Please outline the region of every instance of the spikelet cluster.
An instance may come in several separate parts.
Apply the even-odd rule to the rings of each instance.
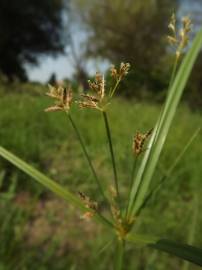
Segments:
[[[72,95],[72,91],[70,87],[70,86],[67,88],[61,86],[57,87],[52,87],[54,86],[49,85],[49,92],[48,92],[45,94],[55,100],[55,104],[52,106],[51,106],[44,110],[47,112],[62,111],[66,111],[67,113],[70,109],[72,102],[73,97]]]
[[[151,135],[153,129],[149,130],[148,132],[144,133],[137,132],[135,136],[134,137],[132,147],[133,153],[136,155],[140,155],[144,150],[145,140],[146,142],[147,138]]]
[[[82,100],[78,102],[80,107],[83,108],[90,108],[95,109],[102,110],[103,101],[105,96],[105,83],[104,76],[97,72],[95,78],[95,79],[93,82],[89,80],[88,83],[89,83],[89,87],[90,89],[93,94],[92,95],[86,94],[81,94]]]
[[[189,42],[189,37],[191,30],[192,23],[191,22],[190,18],[187,16],[182,18],[182,27],[177,33],[176,24],[176,18],[174,14],[173,14],[171,18],[171,20],[168,26],[168,27],[171,32],[171,34],[167,36],[168,40],[168,41],[175,49],[177,59],[179,59],[179,58],[183,51],[185,49]]]
[[[84,204],[87,209],[88,207],[90,211],[85,212],[83,216],[81,217],[84,219],[88,220],[94,216],[95,212],[97,212],[98,208],[98,203],[92,200],[86,195],[82,192],[78,192],[78,194],[80,198]]]
[[[128,72],[130,68],[130,64],[128,63],[123,63],[123,61],[120,65],[119,69],[118,69],[113,65],[110,70],[111,72],[111,77],[118,81],[122,80],[128,73]]]

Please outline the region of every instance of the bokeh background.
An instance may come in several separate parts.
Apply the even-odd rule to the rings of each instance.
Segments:
[[[76,193],[82,191],[101,201],[101,199],[73,132],[65,116],[61,113],[48,114],[43,111],[50,103],[45,95],[48,83],[55,85],[62,80],[64,84],[71,84],[76,95],[88,89],[87,81],[97,71],[106,72],[112,63],[119,66],[120,62],[131,62],[131,71],[118,90],[118,96],[110,107],[110,119],[121,182],[121,189],[123,194],[128,190],[128,177],[132,162],[131,144],[133,136],[137,130],[145,131],[153,126],[162,107],[170,77],[174,58],[174,52],[167,43],[168,25],[172,12],[176,14],[178,27],[182,16],[189,15],[193,23],[191,41],[202,24],[202,0],[82,0],[22,0],[16,1],[0,0],[0,144],[24,159]],[[46,190],[8,163],[0,158],[0,270],[31,270],[96,269],[112,269],[113,253],[113,245],[106,245],[110,240],[108,233],[96,224],[82,220],[79,212]],[[138,222],[138,232],[167,237],[202,247],[202,218],[201,213],[202,179],[202,142],[200,133],[184,156],[167,182],[153,199]],[[158,181],[198,127],[201,127],[202,119],[201,111],[202,101],[202,51],[195,65],[160,160],[154,180]],[[98,113],[86,110],[81,111],[75,109],[74,114],[94,162],[106,188],[109,188],[112,175],[106,144],[106,139],[101,117]],[[140,247],[127,246],[127,270],[137,269],[156,270],[171,269],[196,270],[200,267],[185,263],[175,257]]]

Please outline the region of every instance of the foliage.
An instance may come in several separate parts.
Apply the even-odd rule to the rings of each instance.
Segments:
[[[180,258],[202,266],[202,249],[188,245],[172,242],[172,239],[165,240],[155,236],[142,235],[136,232],[133,232],[133,228],[137,229],[137,219],[141,219],[142,211],[148,203],[148,194],[150,200],[151,183],[159,161],[161,153],[182,94],[188,79],[191,71],[202,45],[202,29],[197,35],[188,53],[182,63],[175,78],[175,75],[179,58],[187,42],[190,29],[190,22],[189,18],[183,19],[183,26],[179,36],[182,40],[176,50],[176,59],[168,90],[168,93],[164,107],[161,112],[154,128],[145,133],[136,132],[133,145],[134,161],[132,171],[131,182],[129,185],[128,195],[124,204],[119,187],[120,183],[116,163],[116,156],[114,150],[110,124],[108,118],[108,110],[111,100],[117,89],[120,82],[128,72],[129,64],[121,63],[119,70],[113,66],[111,69],[111,75],[114,80],[114,84],[110,88],[106,87],[104,76],[98,73],[96,74],[94,82],[89,81],[89,87],[93,91],[93,95],[82,95],[83,100],[78,102],[81,108],[97,109],[103,117],[108,143],[114,181],[114,186],[110,186],[110,198],[107,194],[93,164],[86,145],[75,122],[72,117],[72,113],[71,108],[73,100],[72,92],[70,88],[65,88],[61,86],[55,87],[50,86],[47,95],[55,100],[55,104],[47,108],[45,112],[54,111],[64,111],[68,118],[78,140],[93,176],[98,189],[103,198],[103,201],[109,206],[108,210],[111,215],[110,219],[101,209],[101,203],[96,200],[92,199],[84,193],[79,191],[79,195],[80,199],[66,187],[65,188],[30,165],[2,147],[0,147],[0,155],[5,159],[33,178],[47,188],[71,204],[77,207],[84,213],[83,218],[88,219],[94,218],[97,222],[102,224],[116,239],[115,260],[114,269],[122,270],[124,262],[125,246],[127,242],[131,242],[158,249],[175,255]],[[176,35],[175,28],[175,19],[173,16],[169,27],[173,29],[174,40]],[[136,164],[139,157],[145,151],[143,159],[142,157],[136,172]],[[145,142],[151,134],[151,138],[148,145],[148,149],[145,149]],[[179,158],[177,160],[168,171],[169,173],[178,164]],[[168,172],[165,177],[169,177]]]
[[[89,31],[89,36],[87,45],[87,56],[94,57],[100,56],[115,64],[125,61],[130,62],[135,72],[130,74],[125,86],[127,86],[125,93],[132,95],[139,95],[139,91],[143,90],[143,84],[150,91],[152,90],[156,92],[161,90],[165,87],[168,80],[166,77],[167,72],[163,63],[167,50],[165,39],[165,34],[167,30],[167,25],[172,12],[178,8],[177,1],[160,0],[154,1],[150,0],[144,1],[121,1],[117,0],[91,1],[76,0],[74,3],[76,11],[79,13],[83,23],[85,22]],[[171,67],[171,61],[168,66]],[[163,79],[166,78],[166,83]]]

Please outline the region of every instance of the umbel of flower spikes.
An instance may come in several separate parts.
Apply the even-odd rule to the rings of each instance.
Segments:
[[[105,83],[104,76],[97,72],[95,78],[95,79],[93,82],[89,80],[88,83],[89,83],[89,87],[93,94],[92,95],[86,94],[81,94],[82,100],[78,102],[80,107],[83,108],[89,108],[101,110],[104,104],[103,103],[105,95]]]
[[[63,111],[64,111],[68,112],[72,103],[73,96],[72,95],[72,91],[70,87],[70,86],[67,88],[61,86],[57,87],[52,87],[54,86],[49,85],[49,92],[46,93],[48,96],[55,100],[55,104],[45,109],[46,112]]]
[[[91,95],[89,94],[81,94],[82,100],[78,102],[80,107],[83,108],[88,108],[97,109],[103,111],[105,108],[109,103],[110,97],[111,99],[119,83],[128,73],[130,67],[130,63],[121,63],[119,69],[116,69],[115,66],[112,66],[110,72],[111,70],[111,77],[115,80],[115,84],[110,91],[106,94],[106,86],[104,78],[104,76],[98,72],[96,73],[94,81],[88,81],[89,85],[89,89],[92,93]]]

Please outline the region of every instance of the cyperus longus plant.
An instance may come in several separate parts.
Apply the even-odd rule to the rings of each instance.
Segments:
[[[111,233],[113,237],[116,236],[115,260],[114,269],[123,269],[125,247],[128,242],[136,244],[137,243],[166,252],[170,253],[180,258],[202,266],[202,249],[197,248],[186,244],[174,243],[169,240],[163,240],[155,236],[140,235],[131,231],[136,224],[137,218],[141,218],[141,212],[146,207],[157,188],[160,188],[165,181],[171,174],[174,168],[177,164],[198,133],[198,129],[193,135],[185,147],[168,170],[166,175],[162,178],[158,185],[151,188],[151,184],[152,178],[157,166],[164,143],[184,89],[197,56],[202,46],[202,29],[197,35],[181,63],[181,59],[184,54],[184,50],[188,43],[189,37],[188,35],[191,29],[191,23],[188,17],[183,18],[182,23],[182,29],[177,33],[175,16],[173,14],[169,27],[171,34],[168,39],[175,51],[175,61],[171,77],[166,100],[155,126],[145,132],[137,132],[134,136],[132,147],[132,154],[135,156],[128,186],[128,194],[127,201],[123,202],[121,195],[119,183],[120,179],[117,171],[116,158],[114,151],[109,119],[107,110],[111,103],[120,83],[129,71],[130,65],[127,63],[122,63],[118,69],[114,65],[111,69],[112,85],[108,86],[103,75],[97,73],[93,82],[89,80],[89,92],[86,94],[82,94],[80,100],[75,101],[79,107],[99,110],[102,115],[107,139],[113,174],[113,183],[109,182],[111,195],[110,199],[107,192],[104,188],[85,144],[78,126],[72,114],[71,107],[74,102],[71,88],[49,86],[49,91],[47,95],[54,99],[56,103],[46,109],[47,112],[64,111],[68,118],[80,143],[83,152],[96,183],[99,191],[108,208],[110,215],[105,217],[99,206],[100,202],[94,200],[80,190],[77,195],[71,192],[8,151],[0,146],[0,155],[52,191],[81,210],[85,218],[92,219],[103,224]]]

